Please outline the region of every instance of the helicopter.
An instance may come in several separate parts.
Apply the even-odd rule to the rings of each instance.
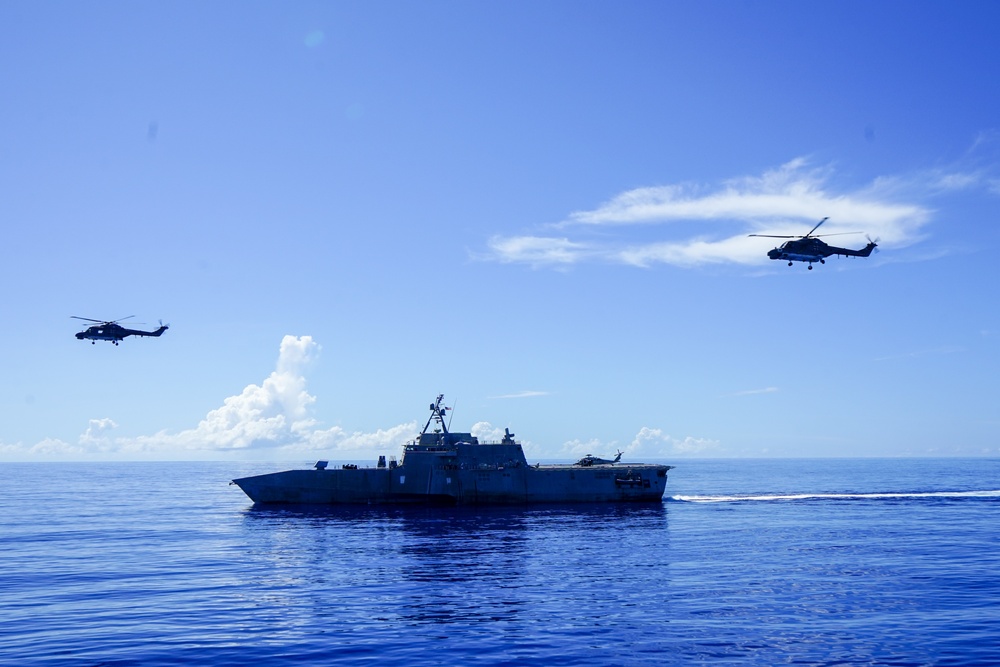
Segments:
[[[809,262],[808,269],[812,271],[812,263],[817,261],[825,265],[825,258],[834,255],[869,257],[878,244],[869,238],[869,242],[864,248],[857,250],[832,246],[820,240],[819,236],[830,236],[839,234],[817,235],[813,237],[813,232],[830,218],[824,217],[805,236],[779,235],[749,234],[753,237],[783,238],[792,239],[771,250],[767,254],[771,260],[788,260],[788,265],[792,267],[793,261]],[[850,234],[859,232],[845,232]]]
[[[161,320],[159,328],[154,331],[145,331],[123,327],[118,323],[135,316],[134,315],[112,321],[106,321],[76,316],[70,317],[96,323],[75,334],[76,338],[80,340],[90,339],[93,345],[98,340],[103,340],[111,342],[117,346],[119,342],[128,336],[160,337],[169,327],[169,325],[163,325]]]
[[[612,465],[619,462],[623,453],[621,450],[618,450],[616,457],[612,460],[600,458],[589,454],[579,460],[574,464],[583,467],[588,467],[594,465]]]

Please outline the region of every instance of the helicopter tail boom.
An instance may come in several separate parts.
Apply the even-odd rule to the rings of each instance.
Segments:
[[[865,247],[859,250],[854,250],[843,248],[838,248],[836,254],[847,256],[869,257],[876,248],[877,244],[871,240]]]
[[[162,325],[154,331],[150,332],[143,331],[139,330],[130,330],[130,335],[158,337],[162,335],[169,327],[168,325]]]

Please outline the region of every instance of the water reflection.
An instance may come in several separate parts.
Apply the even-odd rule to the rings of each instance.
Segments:
[[[254,588],[270,589],[272,606],[275,594],[289,596],[282,604],[311,616],[309,624],[320,618],[354,623],[349,610],[357,606],[376,609],[371,616],[383,622],[413,625],[522,621],[525,610],[550,604],[553,596],[565,596],[564,586],[591,587],[595,581],[612,582],[621,576],[622,558],[633,541],[641,552],[666,539],[667,508],[660,503],[647,505],[564,505],[497,507],[322,506],[251,507],[243,514],[248,553],[262,564],[266,579]]]
[[[667,510],[663,503],[648,504],[559,504],[524,506],[500,506],[494,507],[460,506],[306,505],[252,505],[243,511],[244,525],[248,531],[302,530],[306,528],[355,530],[360,527],[395,530],[413,537],[430,541],[429,546],[446,544],[459,539],[482,540],[502,534],[515,534],[523,530],[563,528],[576,530],[582,527],[604,531],[615,531],[667,520]]]

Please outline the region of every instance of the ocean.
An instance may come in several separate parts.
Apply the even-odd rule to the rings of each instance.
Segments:
[[[519,508],[256,508],[229,479],[299,466],[268,463],[0,463],[0,664],[96,666],[222,665],[540,665],[1000,665],[1000,459],[907,459],[697,460],[673,460],[664,502],[640,505],[543,506]]]

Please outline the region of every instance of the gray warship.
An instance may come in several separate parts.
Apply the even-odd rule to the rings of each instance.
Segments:
[[[639,463],[621,463],[621,451],[613,461],[589,455],[572,464],[528,464],[522,448],[507,428],[500,443],[482,443],[470,433],[450,432],[446,425],[442,394],[430,406],[431,415],[418,438],[406,445],[400,462],[380,456],[375,467],[360,467],[351,463],[331,470],[326,461],[320,461],[311,469],[290,470],[232,480],[255,504],[437,504],[462,505],[605,502],[661,502],[664,494],[668,472],[674,466]]]

